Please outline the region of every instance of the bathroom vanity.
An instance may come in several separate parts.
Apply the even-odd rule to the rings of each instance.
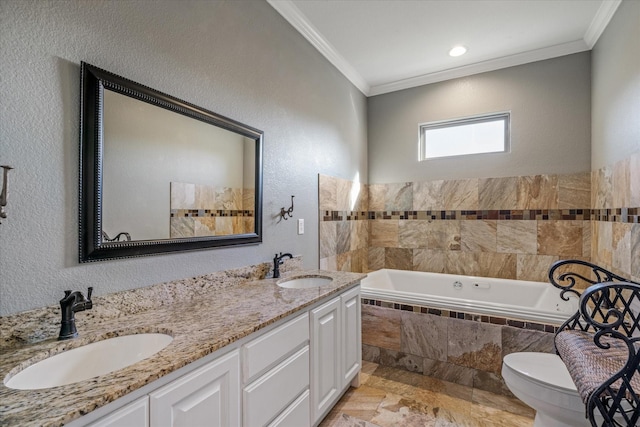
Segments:
[[[153,356],[124,369],[74,384],[42,390],[14,390],[0,385],[0,398],[9,404],[0,413],[3,425],[138,426],[190,426],[194,425],[247,426],[292,426],[317,425],[351,384],[357,385],[361,362],[360,311],[360,281],[365,275],[350,273],[297,271],[290,275],[301,277],[320,274],[334,278],[329,285],[297,289],[278,286],[276,279],[248,280],[233,286],[225,286],[223,291],[212,289],[200,296],[105,322],[99,312],[93,318],[78,325],[80,336],[73,345],[99,340],[108,324],[121,335],[153,331],[167,333],[173,336],[173,342]],[[3,377],[14,374],[20,359],[35,360],[44,353],[55,354],[64,344],[48,340],[17,349],[17,354],[4,356],[1,365]],[[29,397],[38,394],[40,400]],[[84,313],[77,316],[80,323]]]

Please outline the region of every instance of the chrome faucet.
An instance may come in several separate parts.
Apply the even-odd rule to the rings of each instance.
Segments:
[[[289,252],[284,254],[280,251],[280,255],[276,254],[273,261],[274,263],[274,269],[273,278],[279,278],[280,276],[279,266],[284,263],[284,259],[282,259],[286,257],[292,260],[293,256]]]
[[[78,336],[78,334],[75,323],[75,312],[87,310],[92,308],[91,293],[92,295],[93,288],[89,286],[87,298],[79,291],[65,290],[65,297],[60,302],[62,313],[61,327],[58,340],[64,340],[74,338]]]

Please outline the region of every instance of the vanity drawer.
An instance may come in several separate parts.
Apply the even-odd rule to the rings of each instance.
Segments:
[[[280,413],[304,391],[309,389],[309,346],[305,346],[297,352],[244,389],[243,394],[243,424],[247,427],[264,426]]]
[[[243,383],[245,384],[251,381],[257,376],[285,358],[296,349],[309,342],[309,317],[307,312],[256,339],[244,345],[242,349]]]
[[[308,426],[310,419],[310,393],[308,389],[300,396],[277,418],[268,426],[270,427],[299,427]]]

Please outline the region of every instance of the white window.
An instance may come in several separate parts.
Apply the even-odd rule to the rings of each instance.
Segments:
[[[510,113],[504,112],[480,116],[428,123],[420,125],[420,161],[424,160],[464,155],[485,153],[508,152],[510,145]]]

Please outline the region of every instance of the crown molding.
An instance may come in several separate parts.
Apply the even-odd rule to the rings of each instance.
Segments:
[[[558,45],[499,58],[441,71],[422,75],[402,80],[374,86],[371,89],[368,96],[373,96],[429,84],[491,71],[572,54],[581,52],[589,49],[584,40],[580,40],[572,42]]]
[[[590,50],[593,48],[609,23],[620,4],[621,4],[622,0],[603,0],[591,23],[584,36],[584,40]]]
[[[304,14],[299,10],[291,0],[268,0],[266,1],[301,34],[333,65],[355,86],[366,96],[373,96],[424,85],[486,72],[577,53],[592,49],[623,0],[603,0],[590,25],[582,39],[576,41],[485,61],[455,68],[422,75],[379,85],[371,86],[308,20]]]
[[[355,86],[366,96],[369,94],[370,86],[365,80],[350,64],[321,34],[307,19],[305,15],[289,0],[267,0],[267,2],[295,28],[300,33],[333,65]]]

